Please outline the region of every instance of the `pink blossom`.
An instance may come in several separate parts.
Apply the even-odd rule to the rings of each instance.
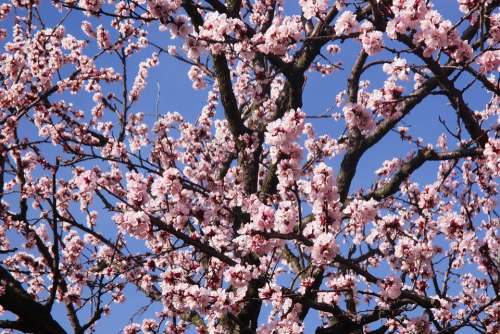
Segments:
[[[303,130],[304,124],[305,113],[299,109],[295,110],[292,109],[281,118],[268,124],[265,138],[265,142],[271,146],[273,158],[276,159],[280,153],[288,154],[292,152],[294,142],[299,137]]]
[[[395,57],[392,63],[388,64],[384,64],[383,68],[384,72],[390,75],[391,77],[396,78],[400,80],[408,80],[408,76],[409,70],[406,59],[397,57]]]
[[[87,21],[83,21],[81,25],[81,28],[82,30],[88,37],[97,38],[97,35],[95,31],[94,31],[91,23]]]
[[[273,54],[279,56],[284,56],[292,44],[300,40],[301,36],[302,24],[298,16],[293,16],[291,17],[287,16],[284,18],[274,19],[273,24],[266,30],[265,34],[260,33],[255,35],[252,40],[260,51],[266,54]]]
[[[257,230],[269,230],[273,228],[274,226],[274,217],[275,213],[273,209],[271,207],[263,205],[260,205],[258,210],[256,214],[252,219],[253,223]]]
[[[180,193],[182,189],[182,185],[180,179],[180,174],[178,170],[174,168],[170,168],[164,172],[162,177],[155,179],[152,185],[151,189],[151,193],[153,196],[162,198],[169,195],[176,196]]]
[[[340,17],[337,20],[334,28],[337,35],[347,35],[357,31],[358,27],[358,24],[355,15],[350,11],[344,11]]]
[[[102,49],[109,49],[111,46],[111,42],[109,33],[107,30],[106,31],[102,25],[99,25],[97,29],[97,35],[96,33],[98,45]]]
[[[398,276],[394,275],[389,275],[391,276],[386,277],[383,283],[384,292],[384,296],[387,298],[392,299],[396,299],[400,296],[403,285],[401,280]]]
[[[400,334],[431,333],[458,327],[498,333],[498,305],[492,292],[500,249],[496,212],[500,169],[497,83],[499,28],[498,0],[450,0],[452,10],[426,0],[356,1],[299,0],[295,5],[285,0],[219,1],[147,0],[128,1],[80,0],[57,1],[13,0],[0,5],[0,222],[0,311],[10,311],[5,327],[29,323],[26,302],[40,304],[40,318],[51,320],[46,332],[68,323],[57,311],[66,306],[71,323],[81,323],[89,332],[96,331],[119,302],[133,307],[137,293],[152,301],[152,309],[124,327],[124,333],[215,333],[247,331],[265,334],[342,331],[346,324],[364,324],[360,331],[384,330]],[[183,86],[167,75],[183,68],[194,89],[207,88],[189,96],[177,93]],[[445,119],[426,117],[428,107],[458,109]],[[146,86],[158,65],[158,87]],[[317,328],[306,328],[311,314],[318,316]],[[20,303],[16,309],[3,304],[7,298]],[[486,99],[472,99],[470,92],[483,92]],[[169,60],[159,68],[159,57]],[[414,126],[420,116],[424,126]],[[341,314],[340,322],[329,321]]]
[[[495,13],[497,14],[494,14],[489,17],[490,23],[490,28],[489,33],[490,39],[489,37],[488,42],[492,45],[496,43],[500,42],[500,13]]]
[[[329,44],[327,47],[327,51],[331,54],[335,54],[339,53],[341,49],[339,45],[333,44]]]
[[[401,115],[401,109],[400,98],[404,92],[404,88],[396,84],[394,77],[392,77],[385,81],[383,89],[375,90],[370,95],[367,102],[368,106],[373,109],[376,113],[380,115],[386,119],[398,119]]]
[[[328,1],[326,0],[299,0],[299,3],[302,8],[303,14],[306,19],[311,19],[312,17],[319,16],[328,8]]]
[[[102,0],[80,0],[78,4],[79,6],[85,10],[85,15],[90,16],[88,15],[93,15],[98,14],[102,6],[104,1]]]
[[[158,18],[162,21],[166,21],[167,17],[173,12],[179,8],[181,4],[181,0],[146,0],[148,9],[153,16]]]
[[[79,285],[71,285],[67,290],[63,298],[64,299],[66,303],[73,303],[77,305],[81,305],[82,303],[81,297],[82,291],[82,287]]]
[[[297,216],[297,211],[294,202],[290,201],[282,201],[275,215],[276,230],[284,234],[292,232],[297,222],[298,217]]]
[[[401,333],[404,334],[414,334],[412,333],[430,334],[431,332],[429,323],[429,319],[427,314],[418,317],[412,318],[405,320],[403,324]]]
[[[140,94],[146,85],[146,80],[148,75],[148,71],[150,68],[158,66],[159,61],[158,54],[153,53],[151,57],[142,62],[139,66],[139,71],[134,81],[133,86],[129,95],[129,101],[133,101],[137,100]]]
[[[361,40],[363,47],[363,48],[368,55],[373,55],[383,50],[383,33],[380,31],[370,31],[372,32],[368,32],[361,35]]]
[[[359,104],[347,104],[343,109],[344,115],[347,125],[351,129],[358,129],[364,132],[368,132],[375,127],[375,123],[371,114],[366,108]]]
[[[397,170],[401,164],[401,160],[399,158],[395,158],[390,160],[386,160],[383,162],[383,166],[375,171],[376,174],[380,176],[387,176],[391,174]]]
[[[125,231],[129,233],[133,236],[140,239],[146,239],[149,233],[150,229],[150,219],[148,214],[143,211],[128,211],[123,214],[123,219],[116,218],[117,222]]]
[[[477,62],[480,66],[480,70],[478,70],[482,73],[488,73],[492,71],[500,71],[500,50],[495,50],[497,51],[487,51],[482,54],[477,60]]]
[[[490,139],[486,145],[483,153],[486,159],[486,165],[493,174],[494,175],[500,175],[500,139]]]
[[[329,263],[335,260],[334,258],[338,251],[338,247],[335,241],[334,235],[330,233],[323,233],[316,237],[311,252],[311,257],[314,262],[320,265]]]
[[[84,244],[80,237],[75,231],[71,231],[69,234],[64,237],[65,246],[63,254],[64,254],[66,260],[71,263],[75,263],[78,259],[82,252],[84,248]]]
[[[175,37],[187,38],[188,35],[192,33],[193,30],[188,18],[185,16],[181,15],[175,17],[172,23],[168,24],[167,26],[170,30],[171,35],[172,39],[177,38]]]
[[[127,180],[127,199],[131,204],[135,205],[139,205],[143,204],[148,201],[149,197],[148,190],[148,180],[141,174],[135,172],[131,172],[126,174]]]
[[[4,20],[8,15],[10,11],[12,6],[10,4],[4,3],[0,5],[0,20]]]
[[[134,323],[132,324],[126,325],[123,330],[124,334],[135,334],[139,333],[141,329],[140,328],[139,324]]]
[[[189,80],[190,79],[193,83],[192,85],[193,89],[202,89],[206,87],[206,84],[204,80],[205,74],[198,66],[192,65],[188,73]]]
[[[151,334],[155,333],[158,327],[159,327],[157,321],[156,321],[153,319],[144,319],[142,323],[141,328],[142,332],[146,334]]]
[[[346,233],[351,234],[354,238],[353,242],[358,245],[361,244],[363,237],[363,232],[367,223],[374,220],[377,214],[377,202],[372,199],[365,201],[357,199],[352,200],[343,212],[349,216],[349,223],[346,228]]]
[[[233,267],[229,268],[228,270],[224,272],[224,276],[227,281],[234,286],[234,287],[239,288],[246,286],[247,286],[252,277],[252,275],[249,269],[244,266],[238,264]]]

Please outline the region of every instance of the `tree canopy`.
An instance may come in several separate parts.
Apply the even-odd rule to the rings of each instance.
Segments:
[[[450,0],[445,2],[426,0],[126,0],[13,0],[0,3],[0,327],[7,333],[73,334],[98,333],[121,302],[137,308],[138,316],[111,325],[124,333],[228,333],[407,334],[496,333],[500,332],[500,242],[497,183],[500,172],[500,78],[500,0]],[[171,112],[148,75],[167,70],[184,71],[194,88],[207,96],[202,109]],[[332,106],[322,109],[306,103],[305,92],[314,85],[312,97],[327,96]],[[137,295],[161,310],[141,317]],[[390,157],[374,168],[366,160],[380,151]],[[422,125],[438,135],[421,135]],[[168,99],[175,94],[164,89],[160,93]]]

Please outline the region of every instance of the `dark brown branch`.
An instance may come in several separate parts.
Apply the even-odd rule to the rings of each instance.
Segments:
[[[177,238],[183,241],[187,244],[192,246],[196,249],[204,253],[209,256],[217,258],[225,263],[233,266],[237,264],[234,260],[225,255],[214,248],[200,241],[201,240],[194,239],[177,230],[170,225],[162,221],[158,218],[154,217],[150,217],[152,224],[162,230],[167,232],[171,234]]]
[[[224,4],[217,0],[207,0],[207,1],[214,9],[215,10],[220,13],[227,13],[228,11],[226,7]]]
[[[474,70],[472,67],[466,65],[465,70],[468,72],[483,84],[484,87],[493,93],[500,96],[500,87],[497,81],[497,84],[492,83],[488,78]]]
[[[354,129],[349,131],[349,145],[345,155],[341,163],[341,167],[337,179],[337,186],[341,202],[343,203],[347,197],[352,180],[356,172],[356,168],[360,158],[366,149],[365,145],[362,144],[360,130]],[[349,102],[352,103],[356,103],[359,89],[359,83],[365,62],[366,62],[368,56],[362,49],[354,65],[353,66],[351,74],[348,80],[348,87],[347,87]]]
[[[239,19],[239,13],[241,6],[241,0],[227,0],[226,3],[227,10],[231,17],[238,17]]]
[[[20,320],[9,323],[3,323],[3,325],[12,325],[16,326],[15,328],[26,332],[30,332],[40,334],[66,334],[66,332],[57,321],[54,320],[47,308],[33,299],[16,279],[2,266],[0,266],[0,279],[5,286],[5,292],[0,295],[0,304],[7,310],[17,315]]]
[[[348,79],[348,85],[347,89],[349,102],[352,103],[356,103],[357,101],[359,88],[359,84],[362,73],[363,72],[365,63],[369,55],[362,49],[361,49],[360,53],[355,63],[352,68],[351,74]]]
[[[214,70],[220,93],[225,116],[228,121],[230,130],[237,141],[239,136],[247,132],[247,130],[243,122],[234,93],[231,81],[231,76],[225,55],[221,54],[212,55],[214,66]]]
[[[403,181],[407,179],[410,175],[427,161],[437,161],[458,159],[466,157],[476,156],[482,153],[480,149],[464,149],[450,152],[438,153],[433,150],[427,149],[420,149],[414,157],[402,165],[395,175],[391,178],[389,182],[380,188],[365,196],[367,199],[371,198],[378,201],[392,195],[398,191]]]
[[[449,101],[464,123],[465,127],[472,138],[484,147],[488,140],[488,136],[481,128],[478,121],[474,115],[474,111],[472,111],[464,100],[462,92],[457,89],[451,80],[448,79],[441,69],[441,65],[430,58],[424,57],[422,51],[417,52],[417,53],[423,61],[424,61],[435,76],[441,88],[445,91]],[[404,41],[409,46],[413,45],[410,40],[405,37],[399,38]]]

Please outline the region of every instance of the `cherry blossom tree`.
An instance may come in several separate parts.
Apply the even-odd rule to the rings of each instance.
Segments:
[[[500,165],[499,111],[500,15],[498,0],[448,0],[444,12],[429,0],[298,0],[119,0],[10,0],[0,4],[0,233],[0,327],[9,332],[52,334],[97,332],[118,303],[134,304],[133,291],[160,307],[153,315],[113,325],[127,334],[140,333],[498,333],[500,329],[500,244],[497,187]],[[194,89],[207,94],[203,109],[168,112],[161,103],[156,110],[142,110],[139,103],[148,98],[148,74],[163,69],[161,62],[175,57],[178,69],[185,69]],[[330,89],[333,107],[319,112],[303,101],[309,77],[320,83],[331,75],[346,79],[338,92]],[[374,171],[376,180],[352,181],[366,168],[362,159],[381,144],[391,156]],[[424,141],[409,120],[421,119],[442,134]],[[446,118],[431,117],[423,105],[432,98],[432,108],[449,110]],[[421,182],[417,174],[430,166],[430,178]],[[393,151],[388,139],[406,148],[403,154]],[[196,121],[188,122],[187,113],[198,114]]]

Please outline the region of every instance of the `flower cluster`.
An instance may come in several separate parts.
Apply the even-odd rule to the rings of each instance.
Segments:
[[[364,332],[424,333],[464,331],[499,333],[499,303],[493,292],[497,285],[500,250],[497,179],[500,174],[500,141],[498,84],[500,27],[499,1],[457,0],[453,11],[440,11],[441,4],[427,0],[360,1],[298,0],[295,6],[284,0],[224,1],[143,0],[133,1],[75,0],[65,1],[13,0],[0,4],[0,222],[0,311],[19,321],[3,321],[2,326],[33,332],[59,333],[61,303],[76,330],[94,332],[119,303],[135,304],[138,293],[153,303],[154,312],[140,313],[124,325],[123,333],[300,333],[308,331],[306,317],[318,317],[316,332]],[[172,76],[157,76],[161,88],[148,100],[147,81],[157,69],[164,73],[185,68],[172,62],[186,63],[184,80],[198,91],[193,95],[174,94],[185,82],[172,82]],[[32,322],[31,309],[36,309],[42,321]],[[180,111],[169,113],[165,101]]]

